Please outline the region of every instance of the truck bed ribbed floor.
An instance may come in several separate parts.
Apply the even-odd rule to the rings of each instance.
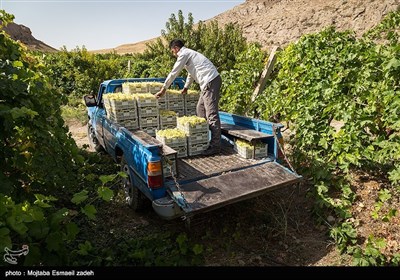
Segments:
[[[259,163],[261,160],[247,159],[243,158],[234,151],[232,147],[227,146],[223,146],[221,153],[217,155],[207,156],[195,156],[184,158],[178,159],[177,163],[178,175],[177,177],[178,181],[187,181],[196,179],[200,178],[204,178],[213,174],[216,174],[234,170]],[[172,178],[168,178],[168,181],[172,180]]]

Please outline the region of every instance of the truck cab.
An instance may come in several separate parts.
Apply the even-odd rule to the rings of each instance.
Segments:
[[[100,85],[98,93],[84,97],[88,112],[88,136],[90,144],[96,151],[104,150],[121,166],[121,170],[127,175],[123,182],[127,202],[135,211],[143,208],[146,203],[151,202],[154,211],[161,217],[165,219],[171,219],[179,217],[188,217],[233,203],[261,195],[269,191],[299,182],[302,177],[280,164],[280,142],[282,138],[281,131],[284,125],[219,111],[221,122],[221,137],[222,149],[220,154],[205,156],[200,155],[178,158],[175,150],[165,145],[141,129],[129,129],[111,120],[108,116],[103,104],[103,96],[108,93],[119,92],[124,82],[164,82],[164,78],[129,78],[125,79],[106,80]],[[267,154],[261,158],[243,158],[235,149],[235,142],[238,138],[249,142],[260,141],[267,145]],[[177,78],[171,86],[182,90],[185,82],[183,78]],[[176,172],[172,172],[171,166],[171,159],[175,162]]]

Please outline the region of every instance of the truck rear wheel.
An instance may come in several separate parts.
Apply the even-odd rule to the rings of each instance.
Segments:
[[[95,133],[93,126],[89,123],[87,125],[87,131],[89,143],[89,146],[97,152],[99,152],[103,151],[103,148],[98,141],[98,140]]]
[[[129,167],[124,157],[125,156],[122,156],[121,163],[121,171],[125,173],[127,175],[125,179],[124,177],[122,181],[122,186],[125,194],[125,198],[126,202],[130,208],[131,208],[135,211],[140,211],[146,208],[149,203],[149,199],[139,190],[139,188],[134,185],[129,171]]]

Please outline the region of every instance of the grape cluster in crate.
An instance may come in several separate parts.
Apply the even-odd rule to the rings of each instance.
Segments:
[[[242,157],[248,159],[254,159],[267,157],[268,153],[268,144],[264,143],[260,141],[253,143],[240,139],[236,139],[234,145],[234,150]]]
[[[208,148],[209,132],[208,124],[206,119],[195,116],[184,116],[177,119],[177,128],[181,130],[186,134],[187,138],[188,155],[191,156],[202,154],[201,153]]]
[[[177,157],[179,158],[189,156],[200,155],[203,151],[207,149],[209,140],[209,131],[207,121],[203,118],[195,116],[184,116],[177,118],[177,128],[169,129],[165,129],[157,131],[156,138],[164,144],[170,147],[178,152]]]

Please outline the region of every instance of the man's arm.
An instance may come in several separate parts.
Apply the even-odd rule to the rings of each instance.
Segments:
[[[164,83],[163,87],[164,89],[168,89],[172,83],[182,70],[187,62],[189,58],[188,54],[183,54],[179,56],[178,56],[177,60],[174,65],[173,68],[167,77]]]
[[[190,74],[191,73],[188,73],[187,78],[185,83],[184,88],[188,89],[191,85],[193,83],[194,79]]]

